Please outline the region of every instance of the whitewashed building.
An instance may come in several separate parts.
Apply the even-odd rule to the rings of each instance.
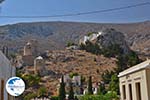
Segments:
[[[92,32],[94,33],[89,36],[85,36],[81,39],[79,40],[79,44],[84,44],[88,41],[92,41],[96,39],[98,39],[96,38],[102,34],[102,32]]]
[[[146,60],[148,61],[143,62],[128,69],[120,73],[119,72],[118,78],[119,76],[120,86],[120,92],[121,100],[150,100],[150,60]]]
[[[34,63],[34,68],[35,74],[39,74],[39,75],[43,76],[48,73],[47,72],[47,71],[45,67],[45,59],[44,61],[43,57],[39,56],[40,57],[35,58]]]
[[[15,100],[14,97],[10,96],[7,92],[5,88],[5,84],[9,78],[15,76],[15,67],[12,67],[11,63],[10,62],[2,52],[0,50],[0,100]]]
[[[81,76],[73,76],[72,80],[72,84],[73,83],[78,86],[81,86]]]

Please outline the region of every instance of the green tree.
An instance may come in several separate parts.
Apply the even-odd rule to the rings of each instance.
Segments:
[[[37,94],[33,93],[29,93],[25,95],[23,99],[24,100],[30,100],[37,97]]]
[[[109,84],[110,80],[111,82],[111,77],[114,73],[115,72],[106,70],[102,75],[102,79],[104,83],[105,84]]]
[[[132,51],[126,56],[127,62],[127,63],[129,66],[133,66],[139,63],[140,61],[138,55],[133,51]]]
[[[73,76],[78,76],[80,74],[76,73],[71,73],[69,74],[70,78],[73,78]]]
[[[74,100],[78,100],[77,96],[75,96]]]
[[[39,83],[41,79],[38,75],[24,75],[26,76],[22,76],[22,77],[27,85],[27,87],[33,87],[31,86],[35,87],[39,86]]]
[[[116,74],[112,75],[110,84],[109,85],[109,90],[113,92],[117,92],[115,93],[119,94],[119,82],[118,78]]]
[[[103,99],[101,100],[120,100],[117,94],[117,92],[113,91],[111,91],[105,94]]]
[[[65,88],[64,77],[62,76],[60,85],[59,92],[59,99],[61,100],[65,100],[66,95]]]
[[[98,90],[98,94],[100,95],[104,95],[106,93],[105,84],[103,83],[101,83]]]
[[[81,75],[81,87],[83,85],[85,81],[85,77]]]
[[[71,82],[70,84],[70,88],[69,95],[68,99],[70,100],[74,100],[74,92],[73,87]]]
[[[116,62],[117,66],[117,68],[115,70],[118,75],[119,73],[120,72],[128,68],[127,63],[127,58],[126,60],[125,56],[121,55],[117,57],[118,61]]]
[[[101,50],[98,44],[97,43],[93,43],[89,41],[88,42],[87,40],[85,44],[81,44],[80,47],[81,50],[86,50],[86,51],[97,55],[100,54],[101,54]]]
[[[68,41],[67,43],[67,47],[69,47],[75,45],[75,43],[71,41]]]
[[[38,91],[38,97],[41,97],[46,96],[47,92],[47,89],[44,87],[40,87]]]
[[[95,33],[93,32],[89,32],[88,34],[87,32],[87,36],[89,36]]]
[[[88,82],[88,93],[89,95],[93,94],[92,85],[92,77],[90,75]]]
[[[53,96],[49,99],[52,100],[59,100],[59,97],[57,96]]]
[[[121,47],[117,44],[113,44],[107,47],[104,47],[102,50],[102,54],[106,57],[115,57],[120,55],[123,54],[123,51]]]

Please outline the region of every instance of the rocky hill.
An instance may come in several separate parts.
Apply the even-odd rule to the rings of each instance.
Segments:
[[[129,54],[131,50],[130,50],[129,46],[128,46],[123,33],[119,32],[114,29],[110,28],[112,29],[107,28],[105,29],[104,29],[101,31],[97,33],[89,33],[92,35],[86,36],[84,38],[88,38],[89,41],[93,43],[98,45],[100,49],[104,49],[103,50],[111,48],[112,50],[112,47],[117,46],[116,49],[117,47],[121,49],[122,54]],[[82,39],[79,41],[82,42]],[[87,39],[83,39],[85,40]],[[86,45],[86,42],[85,43]]]
[[[63,75],[75,73],[82,76],[86,79],[85,82],[87,82],[88,77],[91,75],[92,75],[93,81],[93,83],[100,82],[102,78],[101,76],[106,70],[111,71],[113,71],[116,66],[117,66],[116,63],[117,60],[114,58],[107,58],[102,55],[98,55],[92,54],[82,50],[54,50],[47,52],[48,55],[46,59],[46,70],[47,70],[51,73],[49,73],[43,77],[42,78],[41,85],[47,87],[49,91],[50,92],[54,95],[56,95],[58,91],[57,92],[57,88],[59,84],[59,80],[62,74]],[[29,67],[24,67],[24,69],[22,71],[25,69],[26,70],[32,70],[35,68],[32,66],[27,66]],[[30,91],[32,87],[31,87],[26,90],[26,91]],[[23,72],[21,73],[23,74],[27,73],[25,72],[27,71]],[[87,83],[85,83],[86,86]],[[35,89],[34,91],[36,91]]]
[[[132,49],[136,51],[140,54],[149,56],[150,54],[150,22],[148,21],[144,22],[137,23],[119,24],[114,24],[94,23],[89,23],[69,22],[46,22],[26,23],[22,23],[10,25],[0,26],[0,43],[3,45],[0,45],[0,46],[7,45],[10,47],[8,48],[15,50],[19,48],[22,48],[26,41],[33,38],[38,40],[40,42],[38,43],[42,50],[48,49],[52,50],[59,49],[64,49],[66,44],[68,41],[72,41],[76,43],[78,43],[79,39],[89,32],[95,32],[100,31],[104,28],[113,28],[123,33],[128,44]]]

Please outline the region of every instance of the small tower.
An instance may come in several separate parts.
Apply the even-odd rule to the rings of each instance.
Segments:
[[[24,56],[30,56],[30,55],[34,56],[34,57],[38,55],[38,49],[37,51],[38,47],[37,48],[38,43],[37,40],[33,39],[31,41],[30,39],[24,47]]]
[[[45,74],[46,74],[45,64],[45,60],[40,56],[38,57],[34,60],[34,68],[35,74],[38,74],[42,76]]]
[[[28,42],[24,47],[24,56],[27,56],[32,55],[32,46],[30,42]]]

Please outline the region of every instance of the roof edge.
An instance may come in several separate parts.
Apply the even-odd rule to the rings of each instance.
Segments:
[[[143,62],[134,66],[123,71],[119,73],[118,77],[121,77],[134,72],[144,69],[148,67],[150,67],[150,60],[147,60]]]

